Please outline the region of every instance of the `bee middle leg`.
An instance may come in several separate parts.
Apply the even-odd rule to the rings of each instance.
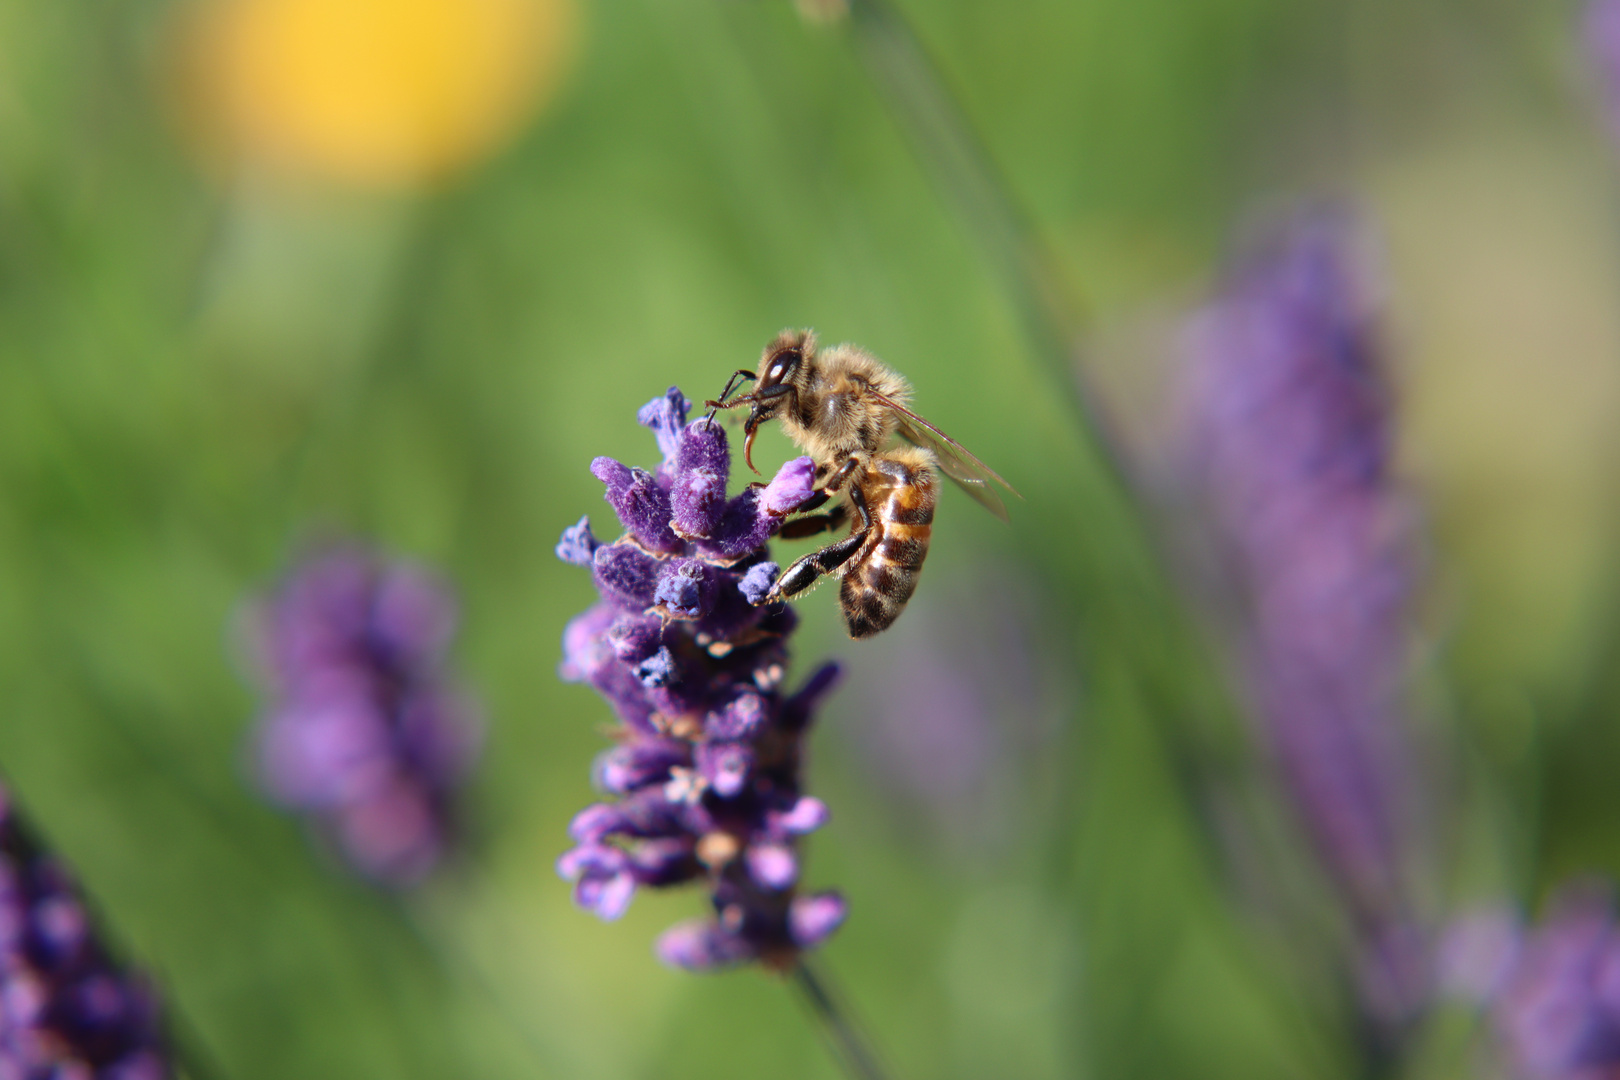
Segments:
[[[834,573],[859,551],[866,541],[871,527],[871,520],[864,497],[859,487],[851,487],[852,502],[859,520],[856,529],[846,538],[799,558],[780,575],[762,602],[767,603],[793,597],[811,587],[821,576]],[[841,507],[825,515],[817,515],[818,519],[838,517],[840,525],[845,516]],[[799,535],[812,535],[822,527],[807,530]]]
[[[843,526],[848,520],[848,506],[841,503],[826,513],[802,516],[786,523],[777,534],[781,539],[800,539],[816,535],[823,532],[832,532]]]

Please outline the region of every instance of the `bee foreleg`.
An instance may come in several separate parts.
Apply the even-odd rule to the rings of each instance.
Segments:
[[[728,400],[740,379],[750,381],[757,380],[755,373],[744,369],[738,369],[728,381],[718,400],[707,400],[704,405],[710,409],[709,417],[712,422],[715,411],[722,409],[731,409],[750,403],[749,396],[744,396],[734,400]]]

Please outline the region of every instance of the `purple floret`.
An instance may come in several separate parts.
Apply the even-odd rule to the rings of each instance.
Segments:
[[[25,827],[0,784],[0,1078],[108,1077],[135,1080],[167,1080],[174,1075],[165,1046],[156,995],[144,979],[120,969],[103,947],[78,889],[60,862],[44,852]]]
[[[831,664],[815,672],[797,695],[783,693],[787,638],[797,621],[784,604],[761,605],[777,572],[764,544],[813,493],[814,463],[807,457],[788,462],[768,485],[752,485],[728,499],[730,451],[723,427],[705,418],[686,424],[688,401],[674,388],[642,409],[637,418],[654,431],[665,460],[653,473],[600,457],[592,464],[627,532],[611,544],[595,544],[584,521],[567,531],[557,549],[564,561],[590,566],[603,601],[575,619],[564,634],[563,678],[588,683],[610,702],[622,722],[618,744],[595,763],[596,784],[611,799],[577,814],[569,831],[576,844],[558,860],[558,872],[574,883],[576,903],[606,920],[622,916],[637,889],[703,881],[710,889],[715,918],[675,927],[660,940],[657,952],[673,966],[702,971],[755,960],[782,967],[829,937],[844,917],[844,902],[833,892],[801,897],[799,839],[826,823],[827,807],[801,792],[803,743],[815,700],[831,688],[838,672]]]
[[[307,560],[258,611],[256,642],[269,701],[258,731],[258,764],[266,792],[279,804],[307,815],[358,869],[381,884],[412,885],[436,866],[455,840],[454,793],[476,757],[482,728],[469,705],[443,673],[443,662],[457,618],[447,589],[415,568],[386,562],[352,546],[324,551]],[[584,520],[567,532],[558,552],[564,559],[585,558],[595,543]]]

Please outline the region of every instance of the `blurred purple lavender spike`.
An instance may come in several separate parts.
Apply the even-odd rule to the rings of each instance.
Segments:
[[[674,967],[704,971],[754,961],[784,968],[830,936],[844,919],[846,905],[836,893],[798,894],[798,839],[826,822],[826,806],[802,791],[803,739],[815,704],[836,682],[837,667],[824,665],[793,695],[781,691],[796,614],[785,605],[755,606],[777,573],[764,544],[813,492],[813,464],[808,457],[788,461],[771,482],[726,499],[731,454],[723,428],[707,419],[686,424],[689,403],[673,388],[640,410],[638,420],[655,431],[664,460],[655,474],[600,457],[591,464],[626,532],[618,541],[600,545],[583,520],[565,532],[557,551],[565,561],[590,566],[602,601],[572,621],[564,634],[563,678],[588,683],[609,701],[622,723],[618,745],[597,759],[595,784],[614,800],[593,805],[577,815],[569,830],[576,846],[558,858],[558,873],[575,884],[575,902],[606,920],[622,916],[637,888],[706,882],[716,917],[678,925],[660,937],[657,954]]]
[[[1485,991],[1479,997],[1489,1004],[1495,1035],[1519,1080],[1608,1080],[1620,1074],[1620,931],[1614,919],[1613,890],[1605,882],[1586,881],[1565,885],[1552,896],[1539,923],[1532,928],[1490,926],[1491,954],[1480,970],[1490,970],[1489,982],[1460,989]],[[1459,931],[1478,937],[1478,926]]]
[[[448,684],[442,663],[457,620],[454,604],[446,588],[410,565],[387,562],[355,546],[325,550],[305,561],[257,611],[255,643],[269,701],[257,734],[258,764],[265,790],[280,805],[307,814],[362,874],[393,888],[413,885],[436,867],[455,841],[453,793],[477,758],[482,726],[468,702]],[[586,527],[573,543],[587,553],[594,543]]]
[[[1586,7],[1583,23],[1585,45],[1599,81],[1599,89],[1611,138],[1620,144],[1620,0],[1593,0]]]
[[[157,997],[143,979],[120,969],[107,955],[72,878],[58,860],[43,852],[18,817],[4,786],[0,784],[0,1079],[17,1080],[93,1077],[108,1080],[165,1080],[175,1075],[162,1034]]]
[[[1369,938],[1364,982],[1382,997],[1420,994],[1396,968],[1424,971],[1423,961],[1405,955],[1418,937],[1410,927],[1406,864],[1417,823],[1401,697],[1407,644],[1405,611],[1410,585],[1406,505],[1390,474],[1391,423],[1376,328],[1376,307],[1354,219],[1340,208],[1318,208],[1285,221],[1230,272],[1216,299],[1192,319],[1186,333],[1192,462],[1247,609],[1247,645],[1257,712],[1315,849]]]

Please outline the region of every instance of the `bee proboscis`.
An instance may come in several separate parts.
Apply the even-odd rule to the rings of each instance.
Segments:
[[[850,535],[796,560],[781,573],[762,603],[801,595],[827,574],[841,579],[840,602],[849,636],[860,640],[891,626],[912,595],[929,546],[938,491],[937,472],[942,472],[1003,521],[1008,514],[994,484],[1017,496],[1008,483],[953,439],[909,408],[910,386],[904,378],[861,348],[846,344],[818,351],[811,331],[785,331],[764,349],[759,374],[741,369],[734,374],[719,398],[705,403],[714,410],[752,406],[745,423],[744,455],[750,469],[753,440],[763,422],[779,419],[786,435],[816,462],[816,492],[800,511],[817,511],[836,496],[843,496],[830,510],[798,517],[787,523],[778,535],[792,540],[838,529],[854,517]],[[740,380],[755,382],[752,393],[731,395]]]

